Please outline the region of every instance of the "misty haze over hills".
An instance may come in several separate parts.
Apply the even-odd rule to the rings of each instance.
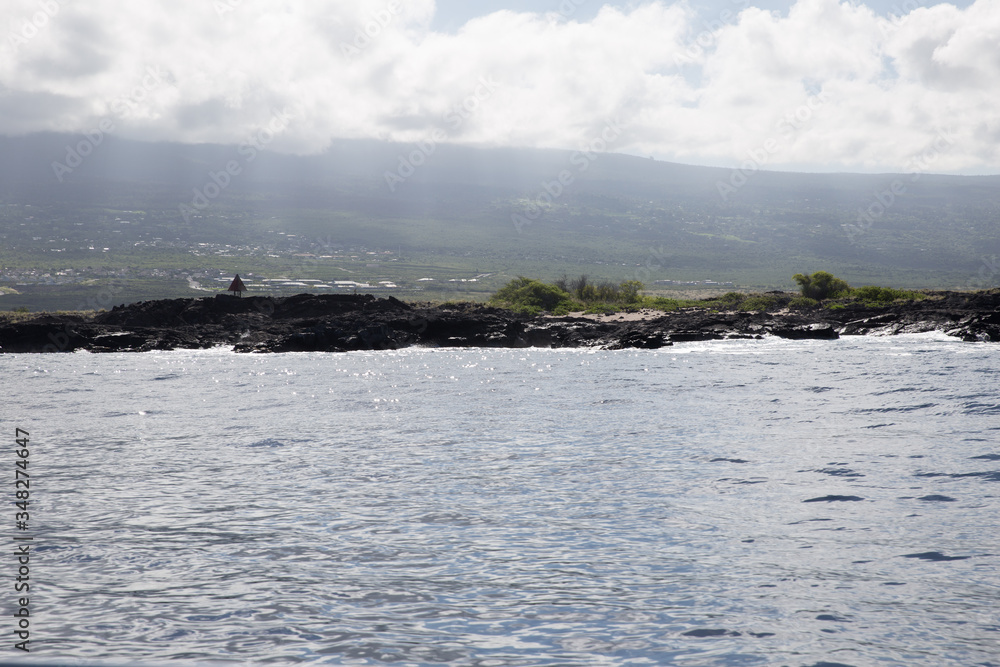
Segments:
[[[592,152],[509,148],[475,148],[429,142],[402,144],[365,140],[337,140],[321,155],[295,156],[266,150],[266,144],[233,146],[210,144],[143,143],[106,136],[79,165],[59,175],[53,163],[67,165],[81,143],[93,145],[84,135],[43,134],[0,138],[0,177],[5,187],[28,183],[56,185],[61,182],[130,181],[157,182],[169,188],[186,189],[204,184],[210,171],[222,170],[229,161],[239,162],[242,172],[232,185],[237,188],[264,183],[296,183],[336,189],[343,185],[338,179],[360,179],[391,193],[384,174],[399,174],[401,161],[413,166],[414,172],[395,187],[404,196],[427,195],[427,187],[464,185],[481,186],[515,194],[540,188],[543,181],[556,179],[560,171],[567,170],[592,193],[657,198],[694,196],[739,203],[754,201],[770,203],[778,195],[795,199],[818,197],[829,203],[862,206],[886,182],[897,178],[912,186],[907,194],[948,198],[946,191],[953,190],[952,199],[989,198],[989,190],[1000,184],[1000,176],[945,176],[932,174],[933,155],[929,155],[928,169],[908,174],[816,174],[768,171],[749,159],[741,177],[733,174],[741,169],[693,166],[655,161],[601,151],[600,146]],[[419,194],[414,185],[425,186]]]
[[[259,147],[135,142],[104,135],[98,143],[79,135],[38,134],[0,138],[0,194],[4,205],[5,265],[53,269],[94,257],[73,241],[85,237],[109,249],[101,260],[123,267],[143,244],[135,223],[125,232],[111,224],[115,211],[142,211],[140,223],[157,238],[199,243],[253,244],[276,229],[307,243],[394,250],[416,265],[464,267],[493,274],[499,282],[522,272],[549,280],[561,274],[582,272],[607,279],[732,281],[743,286],[791,287],[790,275],[799,271],[832,270],[854,284],[978,288],[999,282],[993,255],[1000,254],[1000,176],[943,176],[926,173],[870,175],[769,172],[749,163],[744,170],[686,166],[613,153],[551,150],[395,144],[366,140],[337,140],[324,153],[307,157],[281,154]],[[57,256],[44,243],[59,238],[68,241]],[[156,249],[147,248],[141,263],[156,263]],[[23,225],[24,205],[31,205],[31,227]],[[383,267],[382,274],[393,280],[406,279]]]

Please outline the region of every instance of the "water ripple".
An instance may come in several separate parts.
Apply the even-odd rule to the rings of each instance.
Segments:
[[[38,637],[50,657],[71,660],[301,662],[340,664],[489,665],[954,665],[989,664],[1000,651],[994,601],[1000,582],[994,537],[1000,528],[1000,472],[992,470],[998,358],[989,346],[966,346],[934,336],[832,341],[721,341],[618,353],[565,350],[414,350],[355,354],[235,355],[219,350],[130,355],[0,356],[13,391],[6,406],[32,434],[34,544],[46,608],[39,611]],[[906,416],[891,423],[871,423],[884,411]]]

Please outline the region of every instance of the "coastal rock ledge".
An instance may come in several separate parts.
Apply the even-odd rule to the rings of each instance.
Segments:
[[[593,347],[605,349],[655,349],[679,342],[737,338],[760,338],[770,335],[793,339],[835,339],[842,335],[883,335],[940,331],[967,341],[1000,342],[1000,290],[968,293],[931,291],[926,299],[870,308],[856,303],[837,309],[724,312],[695,307],[669,312],[648,311],[601,316],[530,316],[480,304],[417,304],[369,295],[301,295],[279,298],[259,296],[240,298],[228,295],[191,299],[170,299],[122,305],[90,317],[44,314],[29,319],[0,321],[0,353],[70,352],[78,350],[105,352],[196,349],[230,345],[237,352],[345,351],[398,349],[413,346],[452,347]]]

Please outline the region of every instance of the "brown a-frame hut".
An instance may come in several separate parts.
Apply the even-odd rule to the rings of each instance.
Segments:
[[[226,291],[231,291],[238,296],[242,296],[242,292],[247,290],[239,275],[237,274],[232,282]]]

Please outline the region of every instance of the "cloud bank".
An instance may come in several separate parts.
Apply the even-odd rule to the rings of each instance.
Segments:
[[[800,0],[784,15],[740,5],[706,21],[684,3],[646,2],[627,10],[604,7],[589,21],[574,20],[574,7],[584,0],[564,0],[547,13],[496,12],[470,21],[452,35],[433,31],[434,0],[274,0],[181,0],[139,3],[116,0],[5,0],[0,16],[0,134],[20,134],[39,131],[86,132],[102,127],[129,139],[237,143],[264,136],[270,149],[302,153],[322,151],[334,138],[374,138],[406,142],[434,140],[490,146],[523,146],[576,149],[593,141],[611,121],[623,129],[612,150],[689,163],[735,166],[750,160],[765,168],[860,171],[1000,172],[1000,2],[980,0],[962,10],[946,3],[924,8],[911,0],[902,16],[882,17],[862,4],[832,0]],[[287,119],[272,136],[275,117]]]

